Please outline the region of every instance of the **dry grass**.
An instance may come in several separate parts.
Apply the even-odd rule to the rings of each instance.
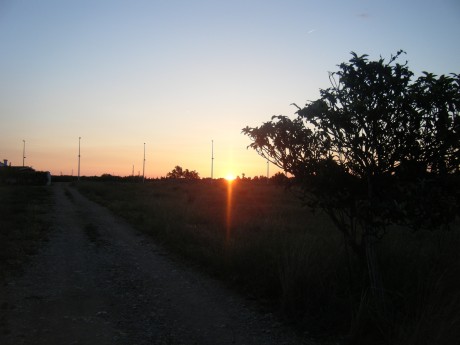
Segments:
[[[46,187],[26,186],[0,186],[0,281],[4,280],[7,275],[18,273],[30,256],[36,253],[41,243],[46,237],[50,224],[47,218],[51,200],[50,190]]]
[[[385,344],[449,344],[460,338],[460,279],[458,279],[460,264],[458,247],[460,243],[458,231],[447,233],[411,233],[405,229],[392,229],[379,245],[382,271],[386,293],[387,315],[376,315],[364,286],[365,272],[352,263],[354,271],[353,282],[349,280],[343,239],[324,215],[312,213],[302,207],[294,195],[279,186],[241,182],[233,183],[229,213],[229,184],[224,181],[194,181],[157,181],[146,184],[79,183],[79,190],[124,217],[139,229],[154,236],[161,244],[226,281],[243,293],[280,312],[298,327],[313,334],[335,336],[351,333],[350,341],[354,344],[380,343]]]

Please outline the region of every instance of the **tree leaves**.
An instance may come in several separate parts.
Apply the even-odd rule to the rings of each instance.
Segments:
[[[332,87],[320,90],[320,98],[306,104],[303,108],[297,107],[297,117],[293,119],[279,115],[259,127],[243,129],[243,133],[249,136],[253,142],[249,145],[265,158],[293,175],[302,187],[304,197],[310,204],[321,208],[331,215],[339,229],[349,236],[355,221],[365,224],[367,229],[378,229],[392,223],[410,225],[414,227],[441,225],[454,219],[459,202],[459,195],[452,189],[452,183],[457,183],[460,163],[460,81],[459,74],[437,76],[426,72],[415,81],[407,63],[397,63],[404,51],[399,51],[387,61],[382,58],[376,61],[370,61],[367,55],[359,55],[353,52],[349,62],[339,64],[339,71],[328,74]]]
[[[172,179],[181,179],[194,180],[199,179],[199,174],[195,171],[194,170],[190,171],[187,169],[184,170],[181,166],[176,166],[171,172],[167,173],[166,177]]]

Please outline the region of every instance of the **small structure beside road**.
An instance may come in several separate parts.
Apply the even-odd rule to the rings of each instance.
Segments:
[[[19,185],[51,185],[51,175],[49,171],[44,172],[35,170],[31,167],[21,166],[12,166],[11,163],[8,163],[8,160],[4,159],[3,162],[0,162],[0,184]]]

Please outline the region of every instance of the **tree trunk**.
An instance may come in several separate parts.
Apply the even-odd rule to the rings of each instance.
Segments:
[[[366,234],[364,236],[365,256],[367,267],[369,279],[369,285],[374,302],[377,309],[378,313],[383,315],[386,311],[385,302],[385,296],[382,277],[381,276],[379,264],[376,251],[376,245],[377,239],[370,232],[366,230]]]
[[[369,172],[367,176],[369,211],[368,219],[365,224],[363,238],[365,255],[369,278],[369,284],[374,302],[378,312],[381,315],[385,314],[385,304],[383,283],[380,272],[376,251],[376,246],[377,238],[374,230],[369,222],[373,216],[372,214],[374,206],[373,185],[373,174]]]

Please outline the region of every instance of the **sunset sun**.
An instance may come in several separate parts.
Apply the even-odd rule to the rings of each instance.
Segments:
[[[227,181],[231,181],[235,180],[235,176],[232,174],[227,174],[225,178]]]

